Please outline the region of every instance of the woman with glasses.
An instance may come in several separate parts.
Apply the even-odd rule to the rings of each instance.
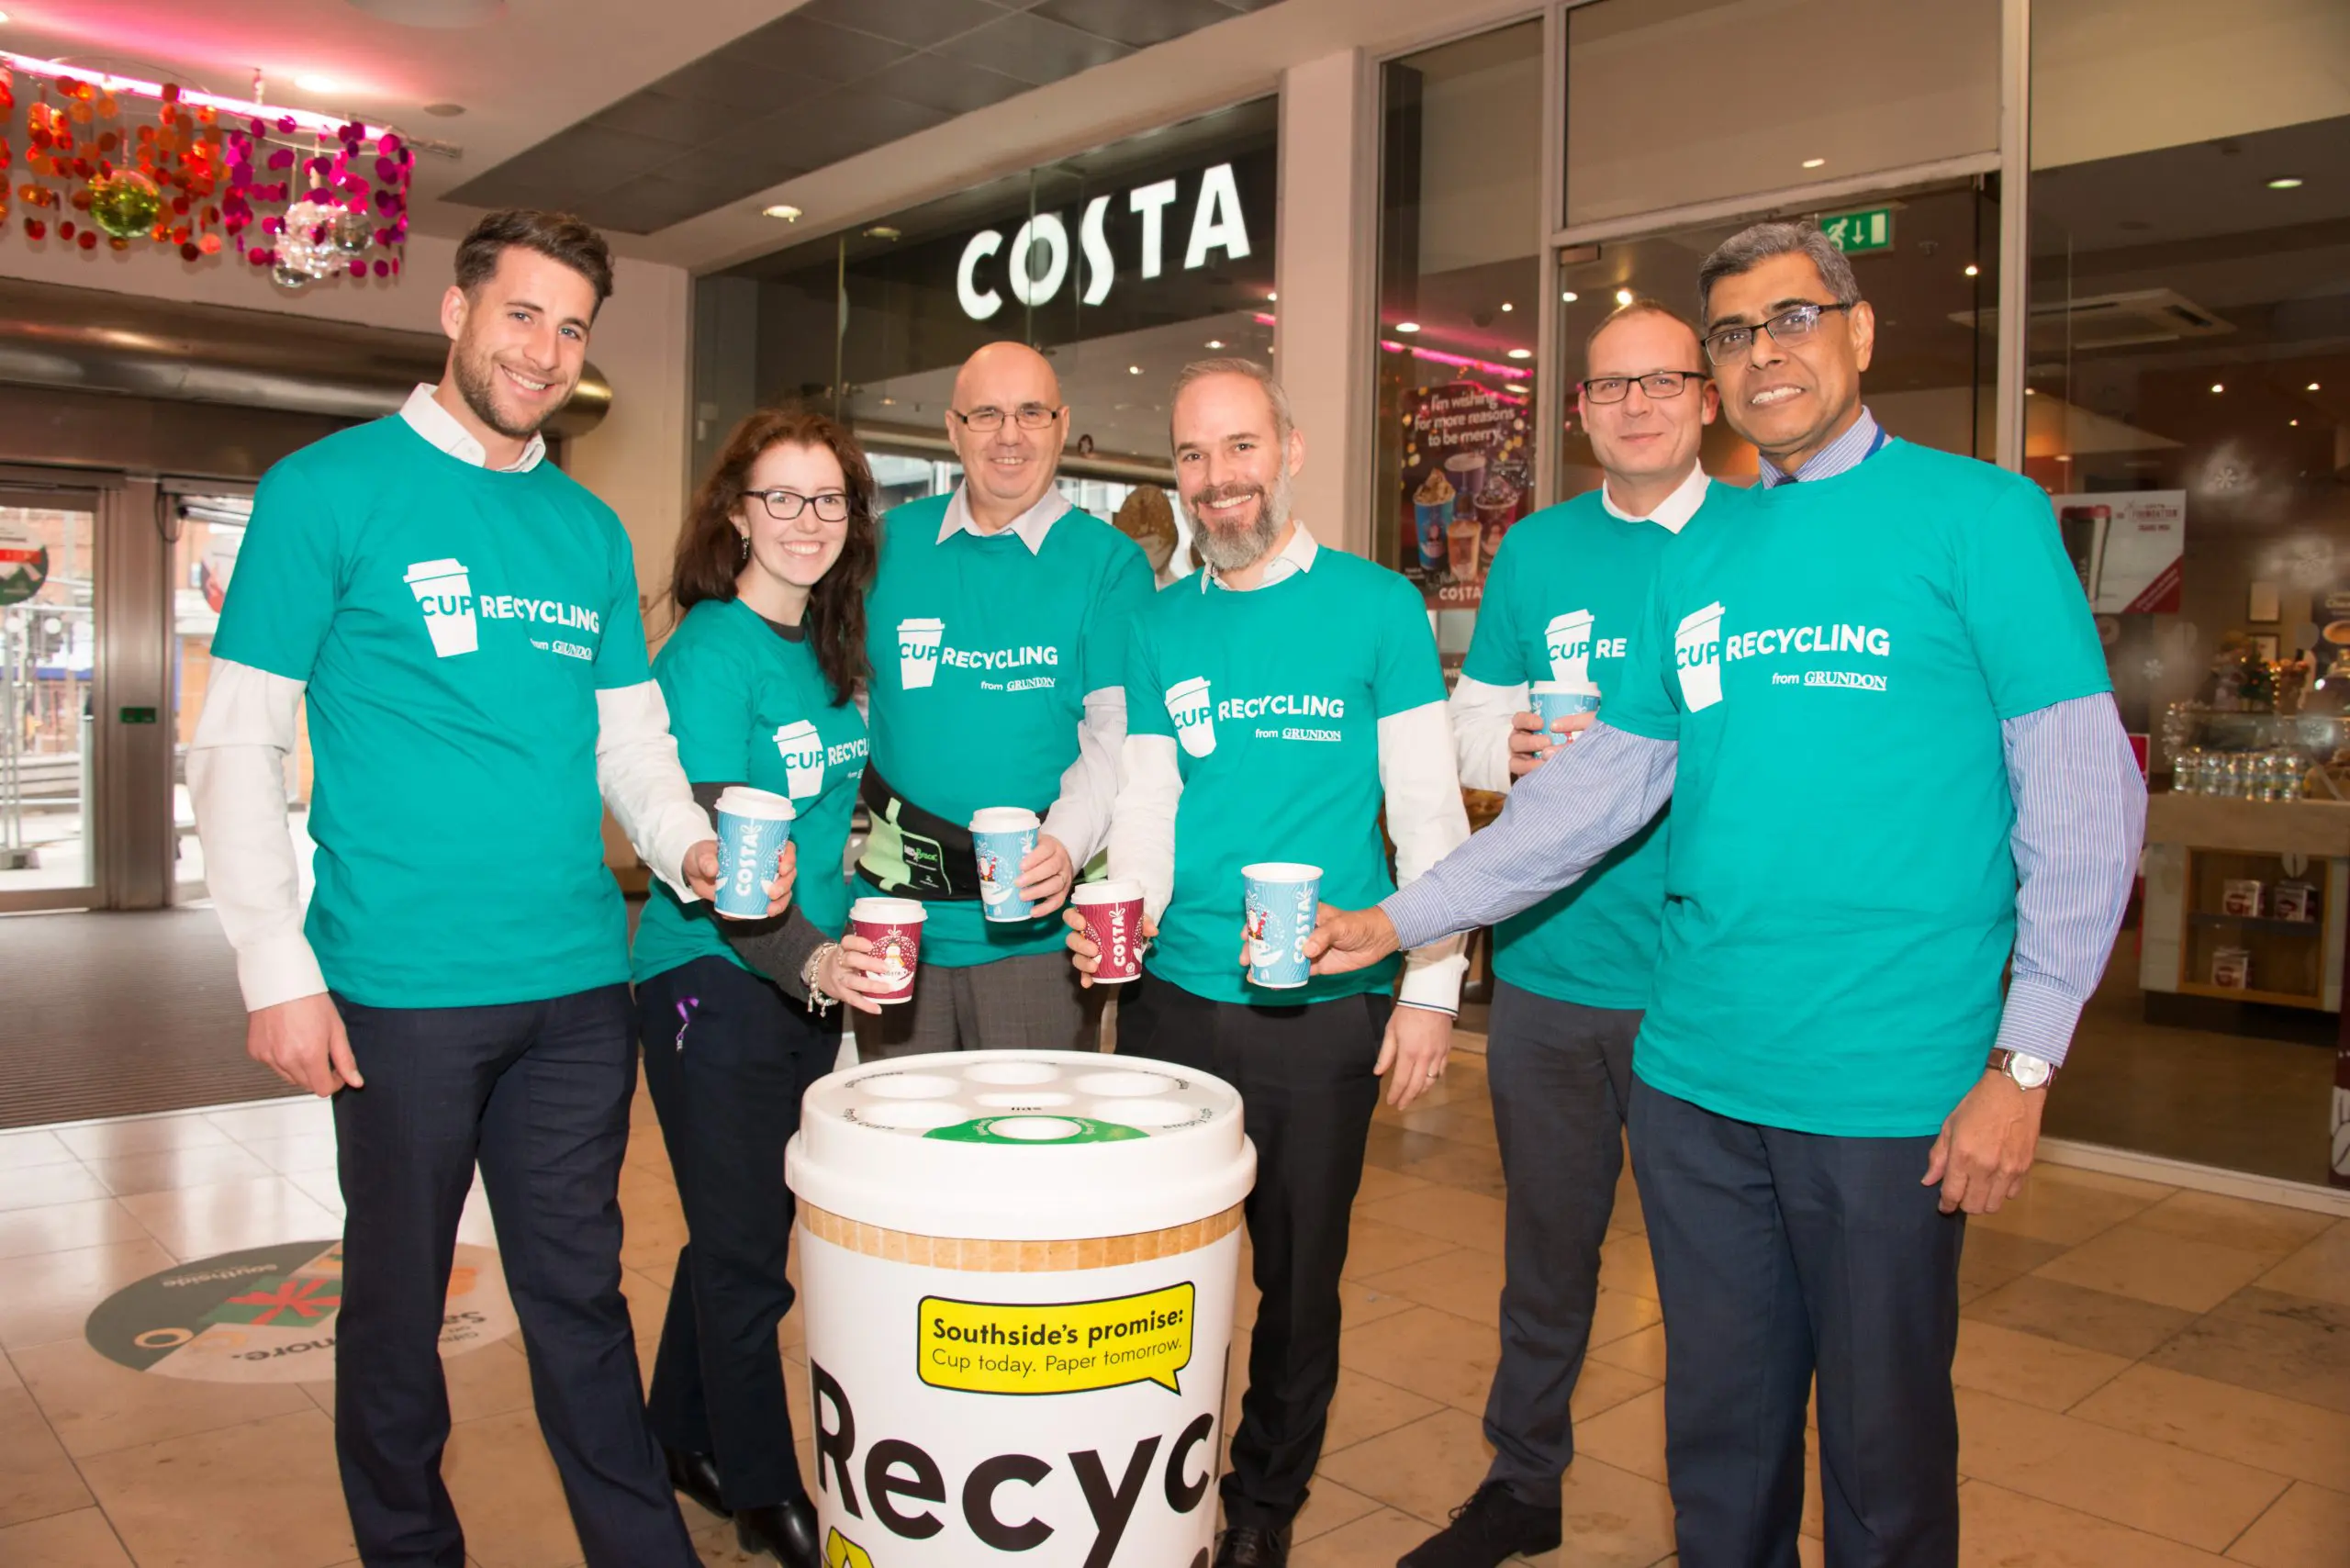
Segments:
[[[796,810],[783,875],[800,868],[792,908],[774,921],[722,921],[706,903],[688,907],[657,882],[647,900],[632,956],[644,1067],[690,1236],[678,1256],[647,1405],[677,1489],[735,1522],[742,1545],[797,1568],[822,1563],[814,1513],[797,1464],[776,1330],[795,1297],[785,1271],[794,1208],[782,1169],[804,1088],[834,1067],[842,1035],[834,1001],[878,1013],[863,994],[877,962],[861,938],[841,938],[849,902],[844,854],[868,742],[854,696],[867,674],[864,603],[878,557],[872,481],[867,461],[847,429],[818,413],[789,409],[755,413],[735,431],[696,495],[676,551],[672,594],[682,618],[654,665],[685,770],[706,805],[732,784],[788,795]]]

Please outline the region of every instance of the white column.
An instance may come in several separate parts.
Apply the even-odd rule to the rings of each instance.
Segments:
[[[1361,554],[1371,551],[1373,392],[1371,374],[1377,225],[1376,68],[1362,50],[1352,49],[1286,69],[1281,87],[1276,293],[1276,364],[1307,442],[1307,460],[1296,486],[1296,514],[1312,527],[1317,541]]]

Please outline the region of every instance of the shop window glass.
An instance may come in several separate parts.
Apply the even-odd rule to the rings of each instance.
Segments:
[[[2221,8],[2177,0],[2039,0],[2034,8],[2026,472],[2051,492],[2065,543],[2095,605],[2125,724],[2147,736],[2154,788],[2139,940],[2120,946],[2048,1120],[2052,1132],[2207,1163],[2320,1182],[2350,1150],[2350,1073],[2337,1091],[2334,1056],[2350,860],[2323,855],[2293,831],[2322,799],[2350,790],[2350,11],[2333,0],[2246,0]]]
[[[1542,268],[1540,22],[1533,20],[1390,62],[1382,78],[1382,196],[1380,264],[1375,558],[1399,567],[1425,588],[1449,668],[1465,654],[1485,567],[1505,528],[1532,508],[1536,420],[1533,376]]]
[[[1998,144],[1998,0],[1888,4],[1884,0],[1604,0],[1567,12],[1566,221],[1571,226],[1995,150]]]

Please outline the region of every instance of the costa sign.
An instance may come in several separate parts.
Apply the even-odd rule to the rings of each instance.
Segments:
[[[1110,239],[1110,218],[1116,196],[1105,193],[1088,201],[1080,216],[1074,242],[1064,217],[1058,212],[1035,213],[1011,233],[1008,244],[1002,230],[985,229],[972,235],[962,250],[957,274],[957,294],[962,311],[974,321],[990,319],[1010,300],[1033,308],[1053,299],[1076,272],[1082,304],[1098,307],[1109,298],[1119,267]],[[1230,260],[1246,259],[1252,252],[1233,164],[1222,162],[1201,172],[1192,199],[1179,264],[1182,271],[1201,270],[1217,252]],[[1181,180],[1168,178],[1125,191],[1123,210],[1136,218],[1139,279],[1156,279],[1167,272],[1173,227],[1181,228]]]

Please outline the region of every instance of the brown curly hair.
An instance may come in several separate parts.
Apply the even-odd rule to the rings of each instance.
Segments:
[[[750,471],[766,451],[782,444],[829,449],[840,465],[851,508],[841,555],[811,592],[806,621],[809,641],[836,703],[847,703],[870,672],[866,648],[866,599],[878,561],[876,492],[868,463],[852,432],[840,422],[810,408],[789,406],[755,411],[734,428],[712,469],[696,490],[676,547],[670,596],[680,617],[702,599],[734,599],[743,551],[732,514],[746,497]]]

